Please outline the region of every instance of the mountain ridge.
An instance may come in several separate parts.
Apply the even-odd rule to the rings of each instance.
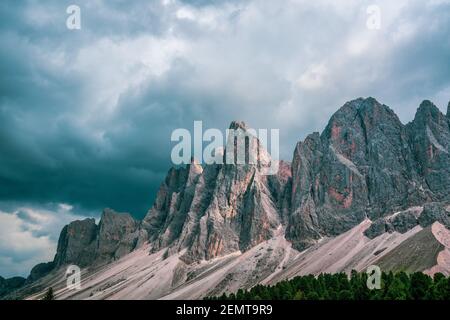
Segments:
[[[315,132],[297,143],[291,164],[281,160],[278,174],[270,176],[261,175],[260,158],[257,164],[217,164],[200,166],[194,160],[185,167],[170,169],[159,190],[153,205],[142,221],[136,221],[128,214],[120,214],[106,208],[98,225],[91,219],[72,222],[62,230],[55,259],[49,263],[36,266],[26,282],[30,285],[69,264],[75,264],[88,269],[101,268],[145,248],[150,255],[162,254],[161,258],[180,260],[174,267],[180,284],[188,280],[187,270],[204,261],[214,261],[239,252],[243,254],[274,240],[278,254],[265,253],[268,265],[278,264],[277,257],[289,264],[290,258],[286,252],[294,252],[298,255],[319,244],[322,239],[339,237],[367,221],[371,224],[359,234],[360,239],[376,239],[394,233],[404,234],[416,228],[427,228],[437,221],[446,228],[450,227],[449,209],[450,171],[450,102],[446,116],[431,102],[426,100],[421,103],[412,121],[405,126],[389,107],[370,97],[349,101],[334,113],[322,133]],[[229,128],[248,130],[245,122],[233,121]],[[264,273],[269,269],[255,264],[254,270]],[[248,151],[261,153],[259,141],[254,137],[258,149]],[[271,272],[267,277],[277,278]],[[264,156],[263,162],[272,160]]]

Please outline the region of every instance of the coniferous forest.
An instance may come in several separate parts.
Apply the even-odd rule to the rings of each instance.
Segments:
[[[382,273],[381,280],[381,288],[369,290],[367,283],[368,274],[364,273],[359,273],[353,270],[350,276],[344,273],[330,274],[321,274],[316,277],[312,275],[300,276],[294,278],[290,280],[282,281],[272,286],[257,285],[249,290],[244,290],[240,289],[238,292],[218,297],[206,298],[213,300],[450,300],[450,279],[439,273],[435,274],[433,278],[423,273],[419,272],[408,274],[404,272],[392,273]]]

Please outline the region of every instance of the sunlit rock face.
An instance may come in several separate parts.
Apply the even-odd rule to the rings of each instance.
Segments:
[[[222,164],[213,164],[201,166],[193,160],[186,168],[171,169],[165,181],[161,186],[154,205],[145,218],[142,225],[147,230],[154,252],[167,246],[170,253],[187,249],[183,258],[187,262],[217,257],[240,250],[244,251],[272,237],[281,226],[281,214],[288,181],[290,176],[289,164],[282,162],[280,174],[270,178],[261,173],[261,169],[270,162],[270,155],[262,147],[256,137],[247,133],[246,123],[234,121],[229,127],[233,130],[241,130],[250,140],[240,146],[230,138],[231,143],[224,151],[224,161],[228,150],[234,147],[234,161],[230,163],[226,161]],[[244,165],[237,162],[237,150],[242,146],[246,147]],[[253,155],[255,161],[249,162]]]

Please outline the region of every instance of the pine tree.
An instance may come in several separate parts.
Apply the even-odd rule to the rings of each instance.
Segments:
[[[409,294],[408,290],[405,285],[401,280],[399,277],[395,277],[388,288],[387,289],[385,297],[386,300],[407,300],[409,296]]]
[[[241,289],[239,289],[236,295],[236,299],[239,300],[243,300],[245,299],[245,295],[243,290]]]
[[[304,294],[300,289],[294,296],[293,300],[303,300],[305,299],[305,295]]]
[[[53,300],[55,299],[53,291],[53,289],[51,286],[47,291],[45,295],[42,300],[48,300],[46,301]]]
[[[420,272],[416,272],[411,275],[411,285],[410,290],[412,298],[416,300],[423,300],[431,298],[432,297],[429,297],[430,288],[432,285],[432,281],[430,277]]]
[[[313,291],[309,292],[308,292],[306,296],[306,300],[319,300],[319,297],[317,293]]]
[[[450,298],[450,278],[448,279],[442,274],[439,273],[434,276],[433,285],[433,295],[432,299],[437,300],[449,300]]]
[[[231,293],[228,297],[225,293],[219,298],[210,298],[208,299],[233,300],[239,299],[288,300],[400,300],[422,299],[445,300],[450,300],[450,279],[441,274],[436,274],[433,279],[427,275],[420,272],[415,273],[410,276],[406,272],[390,273],[382,273],[382,289],[378,290],[371,290],[367,288],[367,274],[352,271],[350,279],[345,273],[335,274],[321,274],[316,278],[311,275],[296,277],[290,280],[282,281],[273,286],[257,285],[249,290],[244,290],[240,289],[235,293]],[[54,299],[53,291],[50,287],[45,299],[50,300]]]
[[[337,299],[340,300],[353,300],[353,295],[351,291],[349,290],[341,290],[338,294]]]

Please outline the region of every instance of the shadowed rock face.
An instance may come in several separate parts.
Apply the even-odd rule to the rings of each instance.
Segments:
[[[449,118],[450,120],[450,101],[449,101],[447,109],[447,115],[446,113],[447,118]]]
[[[424,204],[423,207],[414,207],[407,210],[396,213],[393,215],[377,219],[372,224],[364,233],[368,237],[372,239],[386,232],[392,233],[392,232],[396,231],[400,233],[404,233],[419,225],[423,228],[425,228],[431,225],[436,221],[440,223],[444,226],[450,229],[450,207],[447,206],[445,202],[442,203],[434,202]]]
[[[450,168],[450,106],[446,117],[429,101],[422,102],[411,124],[403,125],[391,109],[372,98],[360,98],[347,103],[334,114],[323,132],[311,134],[296,146],[291,164],[281,161],[277,175],[265,176],[261,170],[273,161],[255,137],[251,136],[245,123],[233,121],[229,129],[240,130],[246,137],[245,164],[236,164],[237,156],[234,152],[234,163],[201,166],[194,159],[186,167],[170,169],[159,190],[153,205],[142,222],[135,221],[129,214],[119,214],[109,209],[105,210],[98,225],[91,219],[73,222],[62,229],[54,262],[35,266],[28,281],[34,281],[54,269],[71,263],[83,267],[107,263],[120,258],[148,242],[153,253],[166,248],[166,256],[185,249],[182,260],[187,263],[218,257],[240,250],[245,251],[277,235],[285,235],[295,249],[302,250],[314,244],[322,237],[340,235],[368,218],[374,223],[364,232],[367,237],[373,238],[386,232],[404,233],[418,225],[425,227],[437,221],[450,228],[449,212]],[[234,146],[237,140],[229,138],[224,154]],[[252,154],[257,161],[249,163]]]
[[[437,221],[450,230],[450,207],[444,204],[440,203],[426,203],[424,207],[422,214],[418,217],[418,222],[422,227],[426,227],[430,225]]]
[[[137,244],[140,235],[139,228],[139,222],[133,219],[129,213],[121,214],[117,213],[110,209],[106,209],[103,213],[98,228],[96,257],[100,262],[114,260],[118,259],[134,250]]]
[[[409,144],[408,131],[391,109],[372,98],[355,100],[347,103],[333,115],[322,135],[316,133],[307,137],[304,142],[299,143],[294,153],[293,165],[291,217],[286,237],[293,241],[297,249],[303,249],[322,236],[329,235],[337,235],[351,228],[367,217],[373,220],[388,213],[424,202],[431,199],[430,193],[416,169],[416,158]]]
[[[41,278],[51,272],[55,267],[55,263],[52,261],[53,262],[41,263],[33,267],[27,279],[27,283],[31,283]]]
[[[449,152],[450,140],[450,126],[447,117],[442,114],[437,107],[429,101],[424,101],[419,108],[412,123],[407,125],[411,147],[416,161],[416,168],[425,181],[427,187],[431,192],[434,200],[448,199],[450,187],[450,156]]]
[[[142,225],[148,234],[148,238],[153,244],[153,250],[158,250],[161,248],[169,246],[179,239],[191,207],[197,205],[197,210],[201,210],[201,203],[193,203],[194,198],[196,191],[203,169],[198,163],[193,160],[186,168],[174,168],[170,169],[166,178],[159,190],[154,204],[143,221]],[[205,177],[211,179],[203,179],[202,182],[208,181],[208,186],[215,177],[214,169],[209,172],[205,172]],[[207,197],[207,189],[201,197]],[[184,239],[183,242],[189,242],[191,239]]]
[[[96,224],[94,219],[86,219],[82,221],[75,221],[64,227],[61,233],[58,244],[57,253],[53,263],[55,267],[64,265],[73,264],[84,267],[94,264],[106,263],[119,258],[131,252],[136,247],[140,234],[139,223],[128,214],[117,213],[110,209],[105,209],[102,215],[99,225]]]
[[[76,264],[82,267],[86,266],[92,263],[95,259],[96,241],[98,229],[94,219],[87,219],[80,221],[75,221],[64,227],[60,235],[57,248],[57,252],[54,261],[56,266],[59,266],[67,264]]]
[[[0,276],[0,297],[9,293],[21,287],[25,284],[26,280],[25,278],[19,277],[15,277],[7,279],[4,278]]]

